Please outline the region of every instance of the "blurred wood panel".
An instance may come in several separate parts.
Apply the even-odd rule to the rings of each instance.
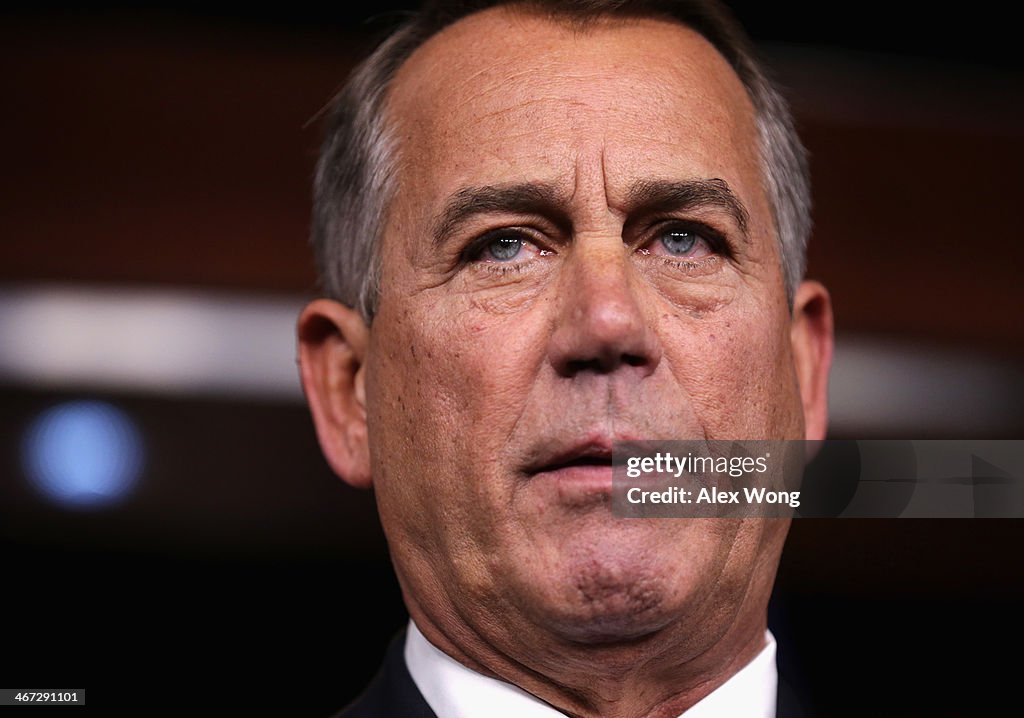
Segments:
[[[1022,183],[1019,168],[1024,166],[1024,136],[988,136],[953,130],[828,126],[808,125],[803,134],[812,155],[815,209],[815,229],[809,254],[810,274],[824,279],[833,294],[838,327],[966,344],[1003,353],[1024,354],[1024,335],[1019,318],[1024,305],[1024,235],[1020,228],[1018,206]]]
[[[287,292],[311,291],[315,279],[307,244],[310,178],[321,127],[307,124],[341,81],[350,65],[350,38],[318,36],[314,43],[294,34],[219,34],[204,30],[164,32],[138,27],[51,28],[37,24],[0,29],[3,159],[0,220],[0,281],[50,280],[172,284]],[[1024,262],[1024,244],[1014,215],[1022,185],[1018,168],[1024,165],[1024,130],[989,134],[981,130],[917,128],[875,117],[872,124],[851,124],[818,113],[805,113],[801,129],[813,156],[816,228],[810,256],[811,273],[832,288],[840,328],[963,344],[1005,355],[1024,356],[1024,336],[1016,317],[1024,303],[1024,284],[1016,277]],[[970,105],[950,100],[948,113],[972,112]],[[814,107],[815,97],[801,96],[799,107]]]
[[[320,135],[317,124],[305,127],[350,67],[343,41],[334,52],[310,51],[296,44],[269,44],[265,38],[142,36],[127,31],[45,32],[37,27],[29,38],[4,36],[2,91],[7,109],[3,114],[4,159],[0,265],[3,279],[41,279],[188,284],[302,292],[313,284],[312,261],[306,245],[311,171]]]

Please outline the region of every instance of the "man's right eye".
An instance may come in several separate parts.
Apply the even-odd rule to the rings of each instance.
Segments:
[[[552,252],[540,248],[537,242],[532,239],[532,234],[523,230],[504,228],[486,234],[480,237],[469,246],[464,255],[466,261],[471,262],[517,264],[523,264],[536,257],[552,254]]]

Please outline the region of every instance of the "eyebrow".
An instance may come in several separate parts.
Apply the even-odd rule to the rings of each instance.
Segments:
[[[439,245],[460,225],[475,215],[500,212],[516,214],[538,214],[552,217],[561,223],[569,224],[564,208],[566,198],[554,185],[545,183],[515,183],[463,188],[452,195],[436,222],[432,233],[435,246]]]
[[[572,226],[565,209],[567,197],[552,184],[534,182],[468,187],[461,189],[451,196],[434,224],[432,234],[434,246],[438,246],[462,224],[476,215],[490,213],[531,214],[547,216],[566,226]],[[628,215],[686,211],[707,207],[717,208],[727,213],[735,222],[746,240],[749,215],[744,205],[724,180],[718,178],[676,181],[668,180],[640,180],[634,183],[627,194],[626,207]]]
[[[718,209],[730,215],[746,240],[749,214],[745,206],[732,190],[726,181],[718,178],[679,181],[663,180],[641,180],[634,183],[627,196],[629,214],[649,214],[663,212],[675,212],[698,209],[708,207]]]

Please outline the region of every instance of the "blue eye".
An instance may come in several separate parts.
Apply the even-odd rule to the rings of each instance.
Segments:
[[[515,237],[500,237],[489,242],[484,246],[482,254],[484,257],[500,262],[506,262],[516,258],[522,249],[524,243],[523,240]]]
[[[664,248],[672,255],[684,255],[692,251],[698,239],[698,235],[684,230],[670,230],[660,236],[660,241]]]

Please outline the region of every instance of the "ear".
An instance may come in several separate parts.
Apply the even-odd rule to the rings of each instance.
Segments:
[[[824,286],[814,281],[805,281],[798,287],[794,301],[791,328],[791,344],[804,414],[805,438],[809,440],[822,440],[826,436],[828,417],[828,383],[833,351],[833,318],[830,296]]]
[[[335,301],[318,298],[305,307],[298,321],[298,358],[303,389],[310,408],[321,448],[330,466],[345,481],[356,488],[369,488],[372,483],[370,468],[365,401],[365,363],[369,338],[369,329],[358,312]]]

